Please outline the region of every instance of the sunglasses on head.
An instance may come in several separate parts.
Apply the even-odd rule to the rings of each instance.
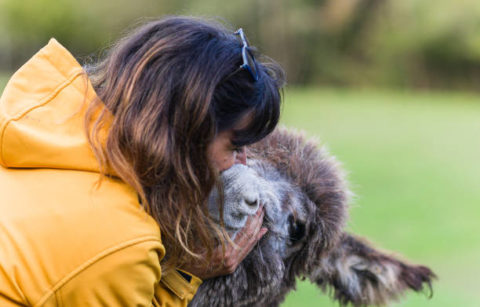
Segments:
[[[240,67],[240,68],[248,71],[254,80],[255,82],[259,79],[257,67],[254,57],[251,51],[250,52],[250,47],[242,28],[241,28],[234,32],[234,34],[239,36],[241,39],[243,44],[242,49],[242,55],[243,63]]]

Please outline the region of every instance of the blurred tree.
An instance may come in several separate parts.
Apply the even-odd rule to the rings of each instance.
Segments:
[[[414,87],[466,88],[480,90],[480,38],[478,34],[480,30],[480,7],[477,0],[465,0],[452,2],[447,0],[405,0],[403,1],[388,1],[383,11],[376,16],[371,29],[361,49],[367,54],[370,61],[370,67],[366,70],[378,74],[375,80],[377,84]]]
[[[169,10],[171,1],[164,1],[138,0],[134,2],[127,0],[118,0],[114,2],[89,0],[80,1],[66,0],[0,0],[0,27],[5,35],[0,38],[0,69],[14,70],[46,43],[51,37],[55,38],[75,54],[80,60],[107,46],[114,40],[128,31],[128,27],[147,20],[146,16],[156,16],[164,14]]]
[[[14,70],[52,37],[56,38],[82,60],[102,49],[137,25],[147,20],[168,14],[192,15],[215,18],[233,29],[243,27],[252,45],[259,46],[260,51],[276,60],[286,69],[289,83],[298,84],[357,86],[435,87],[480,89],[480,7],[477,0],[465,0],[453,2],[446,0],[294,0],[254,0],[232,1],[227,4],[222,0],[126,0],[106,1],[86,0],[82,1],[66,0],[0,0],[0,70]]]
[[[7,36],[8,45],[10,46],[10,50],[2,50],[2,55],[7,52],[12,66],[16,66],[26,58],[32,54],[32,51],[43,45],[48,41],[50,37],[55,37],[66,45],[75,46],[79,52],[85,52],[91,50],[101,42],[102,37],[95,34],[95,28],[99,27],[90,20],[86,22],[86,17],[83,12],[76,9],[71,0],[41,0],[43,1],[29,0],[19,1],[15,0],[2,0],[1,7],[3,14],[3,26]],[[8,67],[11,69],[15,67]]]

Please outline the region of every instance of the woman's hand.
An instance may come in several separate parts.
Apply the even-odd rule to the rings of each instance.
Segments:
[[[230,242],[225,242],[225,253],[223,256],[222,246],[218,246],[213,253],[210,265],[206,267],[202,267],[194,264],[190,267],[183,267],[182,269],[195,275],[201,279],[206,279],[218,276],[232,274],[238,266],[268,230],[268,229],[262,226],[264,214],[263,206],[260,207],[256,214],[249,217],[243,229],[239,231],[237,235],[233,241],[237,246],[228,243]]]

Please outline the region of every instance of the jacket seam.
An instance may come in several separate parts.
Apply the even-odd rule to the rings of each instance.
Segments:
[[[17,121],[24,117],[27,114],[35,109],[42,107],[46,105],[50,102],[65,88],[69,85],[72,84],[75,79],[83,73],[82,69],[74,73],[66,80],[54,89],[51,93],[47,95],[43,98],[38,101],[41,101],[37,104],[24,110],[19,111],[13,116],[7,119],[1,128],[1,134],[0,138],[2,141],[0,151],[0,158],[4,165],[8,167],[8,164],[4,157],[4,145],[5,147],[4,136],[5,132],[9,124],[13,121]]]
[[[55,295],[55,299],[56,301],[57,307],[62,307],[64,306],[63,301],[63,299],[61,295],[61,289],[57,290],[59,291],[56,291],[54,295]]]
[[[40,306],[57,291],[69,281],[93,264],[102,259],[118,251],[129,247],[134,245],[150,241],[154,241],[161,244],[161,240],[157,237],[153,236],[148,236],[127,241],[120,244],[107,249],[97,254],[93,257],[86,261],[68,274],[59,281],[40,298],[36,304],[32,305],[35,307]]]
[[[86,73],[83,68],[68,50],[67,49],[69,60],[73,60],[78,67],[74,69],[76,70],[80,69],[80,72],[74,72],[75,75],[85,75],[86,77]],[[69,74],[65,74],[64,71],[60,70],[55,62],[52,62],[50,56],[46,55],[45,54],[45,58],[51,65],[56,70],[63,76],[67,79],[69,79]],[[73,87],[78,92],[86,97],[89,90],[88,78],[86,78],[86,82],[85,91],[83,92],[73,83],[73,79],[72,82]],[[67,57],[67,53],[61,56]]]

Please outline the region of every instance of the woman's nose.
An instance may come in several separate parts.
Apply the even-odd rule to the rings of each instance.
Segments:
[[[246,149],[244,145],[241,150],[237,152],[235,162],[235,164],[241,164],[246,165],[247,156],[246,155]]]

